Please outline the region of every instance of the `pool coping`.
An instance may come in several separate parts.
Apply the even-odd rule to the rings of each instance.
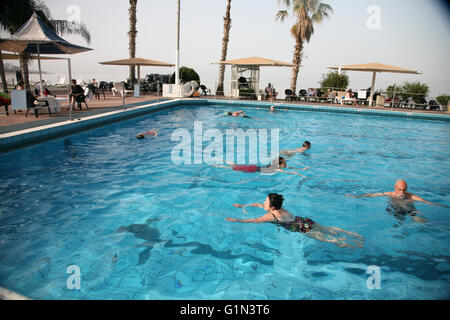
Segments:
[[[24,296],[0,286],[0,300],[32,300],[29,298]]]
[[[73,120],[68,120],[0,134],[0,153],[4,153],[48,140],[64,136],[132,118],[182,105],[220,105],[239,106],[251,108],[260,108],[267,109],[273,106],[277,109],[293,110],[298,111],[310,111],[336,113],[398,117],[409,119],[416,119],[446,121],[450,121],[449,115],[439,114],[428,114],[411,112],[389,111],[369,109],[311,105],[295,105],[276,102],[247,101],[235,100],[207,99],[173,99],[173,100],[158,102],[153,102],[137,105],[126,105],[122,108]]]

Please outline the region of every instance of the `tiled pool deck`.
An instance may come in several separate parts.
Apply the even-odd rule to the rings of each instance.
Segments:
[[[296,110],[320,112],[347,113],[345,114],[363,114],[380,116],[401,117],[408,119],[421,119],[445,121],[450,121],[450,114],[446,113],[441,113],[409,112],[362,108],[318,105],[298,105],[276,102],[247,101],[235,100],[203,99],[181,99],[169,100],[158,102],[157,100],[140,102],[130,104],[123,106],[110,107],[105,109],[86,112],[70,121],[63,118],[52,117],[44,120],[15,125],[6,127],[8,130],[0,131],[0,152],[2,153],[28,145],[41,142],[50,139],[63,136],[126,119],[137,117],[145,114],[167,109],[177,106],[184,105],[225,105],[252,108],[269,108],[274,105],[276,109],[289,110]]]

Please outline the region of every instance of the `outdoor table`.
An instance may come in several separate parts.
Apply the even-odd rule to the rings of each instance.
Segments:
[[[43,97],[36,99],[41,102],[45,101],[48,102],[49,105],[52,113],[60,113],[61,111],[61,103],[64,101],[68,101],[68,98],[60,97]]]

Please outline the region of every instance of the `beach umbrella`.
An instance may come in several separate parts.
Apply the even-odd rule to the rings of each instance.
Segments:
[[[118,60],[99,62],[99,64],[106,65],[118,65],[127,66],[134,65],[138,67],[138,82],[140,79],[140,67],[143,66],[152,66],[167,67],[171,67],[175,66],[174,64],[153,60],[141,58],[135,57],[137,58],[131,58]]]
[[[0,39],[0,50],[3,50],[13,52],[25,52],[31,54],[37,54],[40,80],[40,85],[42,89],[42,75],[40,59],[40,54],[74,54],[88,51],[93,49],[72,44],[57,35],[50,27],[46,25],[38,15],[34,13],[29,20],[18,29],[11,37],[11,39]],[[69,79],[72,79],[71,70],[70,59],[67,57],[68,63],[69,75]],[[72,114],[71,105],[70,107],[70,119]],[[70,82],[69,84],[69,91],[70,89]],[[41,90],[41,96],[43,91]]]
[[[327,68],[341,71],[354,71],[371,72],[373,73],[372,78],[371,90],[370,95],[369,104],[371,107],[373,100],[374,90],[375,86],[376,74],[385,72],[390,73],[416,74],[422,74],[422,72],[402,68],[383,64],[379,63],[367,63],[363,64],[340,66],[332,66]]]

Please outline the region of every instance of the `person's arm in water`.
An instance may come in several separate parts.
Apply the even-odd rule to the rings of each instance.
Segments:
[[[230,218],[226,218],[227,221],[231,222],[250,223],[263,223],[275,221],[275,220],[272,214],[270,213],[268,213],[258,218],[252,219],[240,219]]]
[[[360,195],[352,195],[348,194],[347,196],[354,197],[354,198],[369,197],[373,198],[374,197],[386,196],[390,196],[394,193],[392,192],[384,192],[382,193],[371,193]]]
[[[309,167],[299,168],[291,167],[287,167],[287,169],[302,170],[307,170],[311,168]]]
[[[264,207],[263,204],[257,203],[254,203],[250,204],[242,205],[238,204],[234,204],[232,205],[238,208],[247,207],[245,206],[258,207],[262,207],[260,208]]]
[[[426,200],[420,197],[413,194],[411,194],[411,199],[415,201],[423,202],[429,204],[445,207],[445,208],[449,208],[448,206],[439,204],[438,203],[434,203]]]
[[[305,148],[301,147],[299,148],[298,148],[290,150],[284,150],[279,153],[281,154],[288,155],[290,156],[296,153],[303,153],[305,152]]]
[[[280,168],[278,169],[276,169],[276,171],[285,173],[290,174],[296,175],[306,178],[306,176],[299,174],[300,173],[286,171]]]

